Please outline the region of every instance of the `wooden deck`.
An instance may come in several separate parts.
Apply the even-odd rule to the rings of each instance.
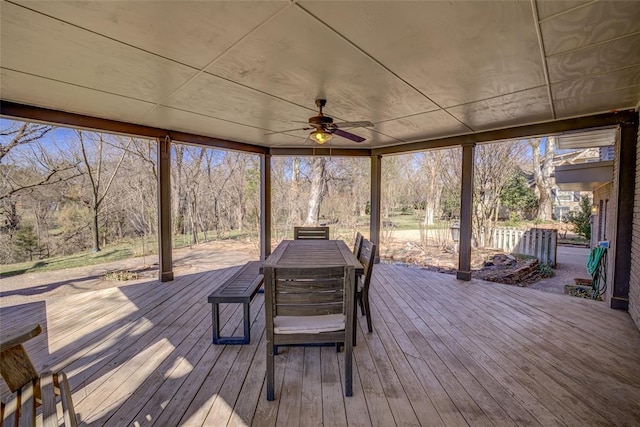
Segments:
[[[367,334],[363,316],[359,318],[358,343],[354,353],[354,397],[345,398],[341,387],[343,356],[330,347],[282,348],[276,359],[276,401],[267,402],[264,389],[265,361],[263,294],[258,295],[252,305],[251,345],[212,346],[211,309],[206,297],[219,282],[237,269],[229,268],[183,276],[170,283],[151,282],[67,296],[0,309],[2,328],[16,321],[41,322],[44,333],[26,345],[37,367],[64,368],[69,376],[77,411],[83,424],[98,425],[216,426],[235,425],[426,425],[640,425],[640,334],[626,313],[610,310],[602,303],[480,281],[458,282],[453,276],[398,266],[378,265],[374,268],[371,293],[374,334]],[[221,314],[225,335],[242,328],[242,305],[224,305]]]

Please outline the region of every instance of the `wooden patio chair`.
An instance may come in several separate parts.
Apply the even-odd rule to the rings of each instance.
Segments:
[[[267,400],[274,400],[274,348],[280,345],[303,344],[344,343],[345,371],[345,396],[352,396],[352,338],[354,323],[355,294],[354,283],[355,272],[353,266],[339,266],[335,267],[323,267],[303,268],[287,267],[265,268],[264,273],[267,349]]]
[[[73,406],[69,384],[66,375],[62,372],[53,373],[49,372],[38,374],[22,344],[41,333],[41,326],[36,324],[7,331],[3,331],[0,337],[0,373],[8,387],[13,394],[6,403],[1,404],[1,426],[32,426],[36,425],[37,407],[42,406],[42,422],[37,425],[52,426],[58,426],[61,419],[65,426],[78,426]],[[58,413],[58,396],[60,400],[62,412]]]
[[[297,240],[305,239],[306,240],[329,240],[329,226],[315,227],[309,227],[295,226],[294,229],[294,239]]]
[[[353,250],[353,254],[358,258],[360,257],[360,253],[362,248],[363,238],[362,234],[359,232],[357,232]]]
[[[362,245],[361,251],[359,259],[364,268],[364,275],[358,277],[355,302],[360,305],[362,315],[366,315],[368,330],[371,334],[372,330],[372,323],[369,302],[369,290],[373,266],[375,262],[376,250],[376,245],[364,238]]]

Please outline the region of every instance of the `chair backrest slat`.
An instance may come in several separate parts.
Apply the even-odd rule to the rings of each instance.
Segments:
[[[297,240],[305,239],[310,240],[329,240],[329,227],[325,226],[321,227],[294,227],[294,239]]]
[[[345,267],[324,267],[320,268],[278,268],[274,269],[272,296],[273,315],[294,316],[309,316],[329,314],[338,314],[344,312],[344,299]]]
[[[375,262],[376,250],[376,245],[370,241],[364,238],[359,259],[364,268],[364,272],[363,281],[364,288],[368,289],[370,283],[372,270],[373,266]]]
[[[357,232],[353,250],[354,255],[359,259],[362,247],[363,239],[362,233],[358,232]]]

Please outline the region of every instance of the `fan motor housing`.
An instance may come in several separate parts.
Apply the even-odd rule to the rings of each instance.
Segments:
[[[313,125],[320,125],[320,126],[324,125],[328,125],[333,123],[333,118],[325,116],[319,116],[321,115],[317,116],[316,116],[309,118],[309,123]]]

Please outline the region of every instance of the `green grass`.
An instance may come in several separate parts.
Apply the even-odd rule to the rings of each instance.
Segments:
[[[143,255],[143,240],[139,238],[105,246],[100,252],[95,253],[90,250],[80,252],[66,256],[59,256],[26,262],[10,264],[0,264],[0,277],[7,277],[29,273],[59,270],[70,268],[107,263]],[[225,233],[218,239],[214,231],[207,233],[208,241],[217,240],[227,240],[236,239],[247,234],[234,231]],[[144,241],[144,251],[146,256],[158,253],[158,241],[147,236]],[[173,248],[175,249],[192,245],[192,237],[184,235],[173,236]],[[201,242],[206,242],[202,232],[199,236]]]
[[[6,277],[35,272],[50,271],[106,263],[125,259],[134,256],[134,252],[131,244],[122,244],[111,247],[108,247],[97,253],[86,251],[67,256],[61,256],[40,260],[11,264],[0,265],[0,276]]]
[[[424,218],[424,213],[418,212],[414,214],[402,215],[397,215],[393,216],[388,219],[383,219],[383,221],[391,221],[394,226],[393,228],[397,230],[419,230]],[[453,221],[436,220],[434,224],[426,226],[427,229],[448,229],[453,222]]]

